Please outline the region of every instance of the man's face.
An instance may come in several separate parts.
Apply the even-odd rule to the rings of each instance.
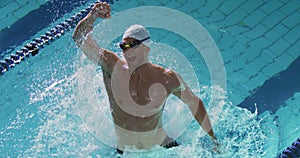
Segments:
[[[125,49],[123,49],[123,54],[125,58],[127,61],[128,62],[133,62],[138,59],[143,58],[144,54],[144,52],[145,50],[143,49],[144,45],[142,44],[137,45],[132,47],[129,47]],[[123,44],[127,45],[134,44],[136,41],[136,39],[132,38],[127,38],[122,41],[123,43]]]

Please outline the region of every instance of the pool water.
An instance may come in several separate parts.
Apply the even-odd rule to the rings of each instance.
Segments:
[[[151,61],[160,65],[168,67],[180,73],[196,94],[202,98],[212,119],[214,130],[221,144],[222,154],[217,155],[211,151],[212,145],[209,138],[192,118],[187,106],[174,97],[168,99],[163,117],[163,122],[168,125],[165,130],[171,135],[179,135],[177,139],[182,145],[170,149],[156,148],[149,152],[125,152],[124,157],[275,157],[285,148],[300,136],[299,115],[300,85],[289,80],[283,80],[282,84],[286,87],[299,87],[295,89],[290,88],[282,94],[293,94],[283,98],[274,98],[272,103],[262,97],[255,100],[260,92],[265,92],[275,95],[278,90],[265,88],[267,84],[276,79],[291,78],[285,72],[292,70],[300,55],[299,49],[299,22],[292,19],[299,16],[300,3],[296,1],[287,1],[279,0],[270,2],[266,1],[181,1],[132,1],[120,0],[112,6],[113,16],[127,9],[145,6],[157,6],[175,9],[193,18],[207,30],[219,49],[226,72],[227,84],[223,86],[212,84],[213,77],[205,57],[190,41],[180,34],[163,28],[148,27],[153,41],[150,56]],[[29,58],[0,77],[1,86],[0,115],[0,153],[5,157],[114,157],[115,137],[110,115],[107,96],[104,87],[100,68],[88,61],[79,49],[75,45],[71,37],[73,29],[62,37],[44,48],[37,56]],[[55,21],[45,28],[36,33],[36,37],[87,6],[87,4],[76,9]],[[100,26],[110,23],[106,21],[99,20],[94,30],[95,36],[109,32],[114,31],[112,26],[102,30]],[[116,51],[120,56],[120,49],[115,46],[121,37],[121,33],[115,39],[104,41],[108,44],[107,48]],[[297,78],[296,71],[292,74]],[[22,45],[13,48],[19,49]]]

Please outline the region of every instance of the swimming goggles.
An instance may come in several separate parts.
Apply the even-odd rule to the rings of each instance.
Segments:
[[[147,40],[151,38],[149,37],[146,38],[142,40],[136,40],[129,42],[131,43],[126,44],[125,42],[121,42],[119,45],[119,46],[123,51],[129,48],[132,48],[141,44],[142,44],[142,42]]]

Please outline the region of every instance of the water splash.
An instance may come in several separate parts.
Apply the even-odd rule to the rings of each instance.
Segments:
[[[114,155],[114,149],[102,143],[98,138],[99,135],[108,139],[111,143],[115,143],[114,136],[114,129],[105,125],[103,118],[111,119],[109,111],[108,101],[99,72],[94,65],[87,64],[80,66],[85,69],[78,69],[77,74],[56,84],[45,90],[43,97],[43,105],[39,107],[40,126],[36,128],[37,134],[34,138],[34,145],[25,151],[21,156],[41,157],[54,156],[73,157],[71,156],[82,157],[94,156],[103,157],[110,157]],[[187,127],[183,134],[177,139],[182,145],[176,148],[166,149],[161,148],[149,152],[125,153],[123,157],[216,157],[260,157],[265,140],[265,136],[260,126],[260,120],[257,120],[257,113],[253,114],[248,110],[233,106],[228,100],[220,98],[218,104],[224,104],[220,115],[215,122],[214,127],[215,132],[220,141],[222,152],[220,156],[211,151],[212,145],[208,136],[203,136],[203,131],[195,120],[190,122],[191,115],[185,105],[172,96],[168,101],[164,114],[164,121],[168,122],[172,117],[179,118],[179,115],[172,116],[173,113],[182,114],[187,119],[178,119],[177,124],[182,124],[184,128]],[[202,86],[199,95],[206,102],[208,102],[211,92],[225,93],[219,86]],[[216,102],[206,104],[209,112],[207,113],[212,113],[217,109]],[[95,123],[88,126],[93,128],[87,128],[87,125],[82,122],[82,117]],[[78,86],[90,89],[89,93],[81,93],[84,91],[78,91]],[[178,128],[173,126],[169,126],[167,132],[171,133]],[[99,80],[99,85],[91,84],[90,80]],[[80,116],[77,110],[82,111]],[[77,85],[80,83],[84,85]]]

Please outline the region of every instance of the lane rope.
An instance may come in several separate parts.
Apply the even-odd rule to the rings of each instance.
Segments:
[[[292,145],[288,147],[280,153],[279,158],[299,158],[300,156],[300,136],[298,139],[291,144]]]
[[[37,55],[40,51],[42,49],[47,45],[51,44],[51,42],[52,42],[64,35],[66,32],[71,30],[71,28],[75,28],[78,22],[86,16],[94,6],[97,3],[102,2],[106,2],[110,4],[114,4],[114,2],[119,0],[97,0],[97,1],[93,3],[88,7],[84,9],[62,22],[57,25],[53,28],[52,28],[44,34],[39,37],[34,39],[30,42],[25,45],[19,50],[7,57],[3,60],[0,61],[0,75],[2,75],[9,70],[19,64],[27,58]]]

